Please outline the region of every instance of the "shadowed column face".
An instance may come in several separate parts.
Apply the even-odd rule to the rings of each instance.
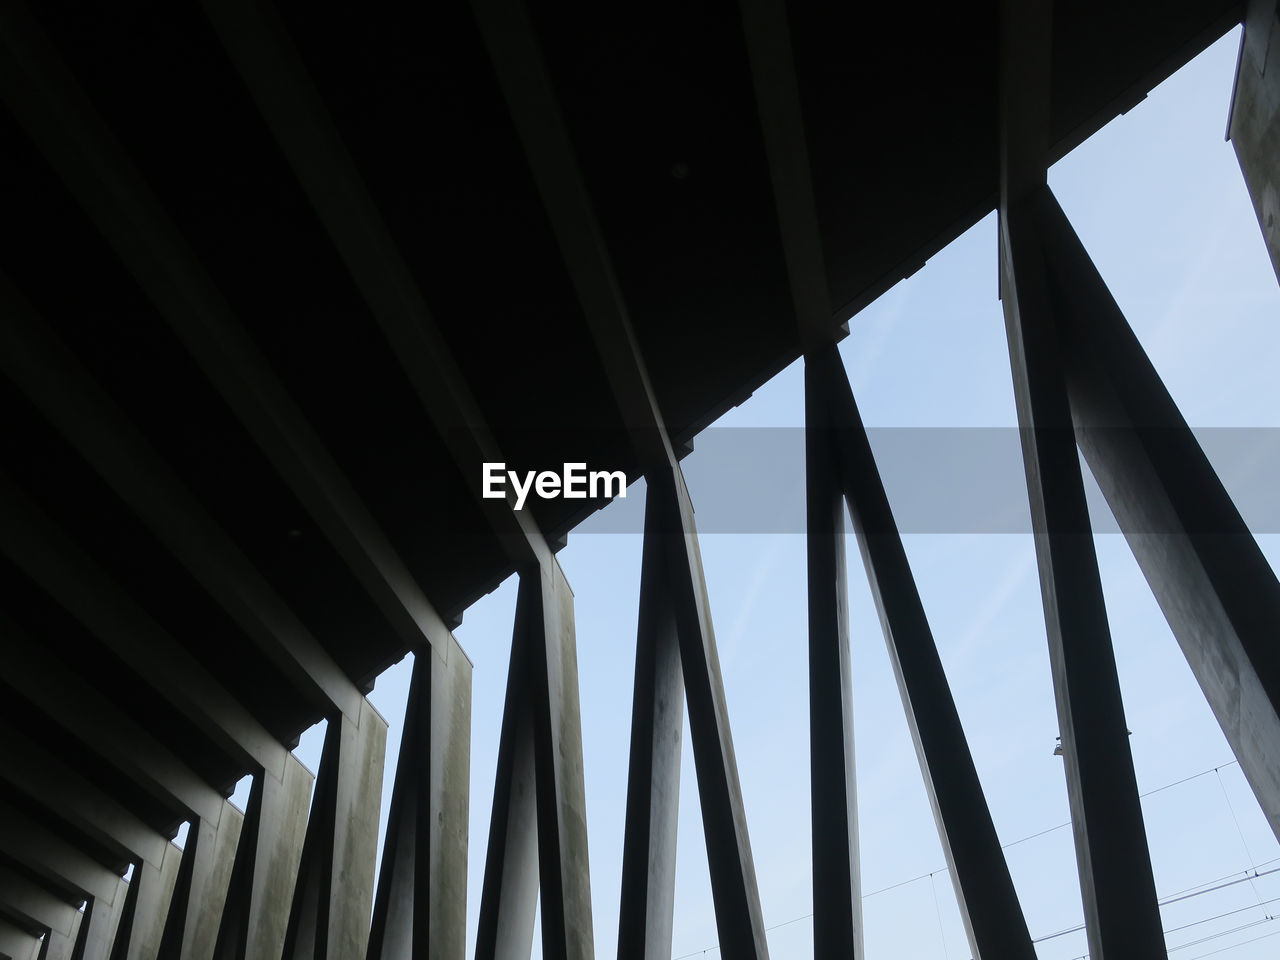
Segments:
[[[1234,87],[1228,133],[1236,153],[1274,269],[1280,278],[1280,17],[1275,0],[1251,0],[1248,5],[1238,69]]]

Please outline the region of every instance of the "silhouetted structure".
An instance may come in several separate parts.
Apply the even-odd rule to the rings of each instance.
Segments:
[[[523,6],[518,0],[349,7],[242,0],[107,4],[3,2],[0,18],[0,148],[5,174],[0,330],[3,696],[0,700],[0,957],[92,960],[464,957],[471,664],[450,633],[467,606],[515,570],[520,582],[476,957],[527,956],[540,890],[544,955],[581,960],[594,956],[572,595],[554,557],[567,532],[601,502],[532,501],[524,511],[480,496],[481,463],[609,465],[648,479],[619,957],[670,957],[682,698],[687,703],[723,954],[763,959],[767,947],[692,512],[678,462],[699,430],[803,353],[806,382],[815,945],[820,958],[863,955],[841,504],[850,507],[975,957],[1035,957],[941,666],[835,344],[846,320],[994,207],[999,207],[1001,279],[1092,957],[1165,955],[1076,451],[1081,445],[1273,827],[1280,835],[1280,588],[1044,182],[1046,168],[1244,17],[1246,4],[1219,0],[892,5],[767,1]],[[1250,3],[1230,130],[1275,261],[1280,43],[1274,0]],[[365,698],[377,674],[412,650],[416,658],[379,885],[373,875],[387,725]],[[321,717],[329,731],[314,784],[288,750]],[[243,815],[223,799],[246,773],[254,785]]]

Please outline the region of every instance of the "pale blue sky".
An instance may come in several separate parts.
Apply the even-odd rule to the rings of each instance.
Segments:
[[[1050,184],[1192,427],[1280,426],[1280,294],[1232,150],[1222,139],[1239,37],[1235,30],[1051,170]],[[1034,938],[1075,927],[1082,918],[1060,758],[1052,756],[1057,723],[1030,535],[913,535],[905,542],[1001,839],[1015,844],[1006,851]],[[812,936],[805,918],[811,909],[804,544],[799,535],[704,535],[702,548],[766,925],[774,960],[812,957]],[[1164,897],[1237,876],[1252,865],[1280,866],[1280,852],[1121,536],[1102,535],[1097,545],[1141,792],[1193,777],[1143,800],[1158,891]],[[990,215],[853,320],[841,353],[868,426],[1013,426],[1016,422],[1002,314],[996,294],[995,217]],[[849,570],[866,943],[870,957],[954,959],[969,955],[879,627],[853,542]],[[641,540],[634,534],[573,534],[559,558],[575,594],[597,956],[615,951]],[[510,581],[470,609],[457,636],[474,661],[469,950],[474,942],[515,595]],[[1173,958],[1191,960],[1280,929],[1280,920],[1257,922],[1280,906],[1256,904],[1280,896],[1280,873],[1182,900],[1165,908],[1166,930],[1243,907],[1232,915],[1169,933]],[[673,953],[700,956],[717,942],[686,724]],[[802,426],[801,370],[795,363],[717,426]],[[392,723],[387,755],[394,764],[409,670],[409,658],[382,677],[371,699]],[[1088,951],[1083,933],[1075,930],[1036,945],[1042,960],[1073,960]],[[1280,938],[1271,937],[1214,955],[1234,960],[1274,957]],[[314,768],[322,734],[307,734],[297,753]],[[1273,567],[1280,558],[1280,536],[1261,537]],[[717,491],[698,488],[689,470],[694,505]],[[640,482],[627,499],[644,497]]]

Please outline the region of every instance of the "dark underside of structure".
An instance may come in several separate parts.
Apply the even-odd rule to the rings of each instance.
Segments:
[[[1067,153],[1246,16],[1243,0],[1064,0],[1044,5],[1043,94],[1017,84],[1018,17],[997,3],[678,2],[562,4],[491,0],[350,6],[257,0],[92,3],[3,0],[0,18],[0,425],[0,739],[0,889],[51,891],[61,903],[111,902],[115,887],[48,864],[35,836],[118,877],[131,864],[164,873],[174,903],[204,882],[194,853],[170,869],[151,843],[213,813],[245,773],[289,787],[287,749],[317,720],[345,716],[357,732],[377,675],[410,652],[457,650],[447,628],[512,572],[522,573],[521,616],[553,629],[556,544],[603,501],[531,500],[522,516],[479,496],[481,462],[500,460],[521,471],[578,462],[671,486],[667,513],[649,517],[657,528],[682,523],[678,459],[700,431],[823,338],[832,343],[855,314],[1000,203],[1018,100],[1039,106],[1049,162]],[[124,957],[233,956],[356,956],[330,888],[335,850],[307,835],[296,897],[280,891],[283,945],[253,941],[263,908],[245,854],[219,888],[228,905],[209,927],[170,908],[160,940],[139,946],[147,888],[116,904],[136,931]],[[49,947],[57,927],[0,895],[0,919]],[[805,250],[820,267],[819,320],[806,316],[795,291]],[[1030,213],[1045,249],[1075,239],[1043,203]],[[337,761],[315,781],[332,815],[350,800]],[[860,430],[830,370],[821,374],[837,429]],[[686,659],[701,573],[694,563],[693,590],[674,599]],[[685,663],[692,725],[699,696],[717,718],[715,651],[705,691]],[[507,707],[557,715],[557,685]],[[512,667],[555,673],[549,638]],[[514,745],[499,761],[499,792],[522,776]],[[379,892],[372,956],[397,908]],[[505,912],[490,904],[492,942],[478,951],[499,955]],[[266,834],[269,785],[243,820]],[[717,895],[723,937],[736,920],[730,892]],[[51,803],[21,772],[31,763],[60,800]],[[321,920],[307,912],[307,883],[318,883]],[[103,948],[66,933],[84,960]],[[423,706],[423,751],[439,737]],[[102,822],[107,808],[121,811],[123,832]],[[585,956],[563,930],[564,955]],[[735,803],[736,772],[720,784]]]

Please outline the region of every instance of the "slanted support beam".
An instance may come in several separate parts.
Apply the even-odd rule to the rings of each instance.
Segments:
[[[678,635],[660,524],[661,510],[657,497],[646,502],[626,812],[617,957],[621,960],[668,960],[671,956],[683,719],[684,687]]]
[[[1228,134],[1236,153],[1275,272],[1280,279],[1280,11],[1275,0],[1250,0],[1247,10],[1229,121]]]
[[[1068,400],[1061,326],[1052,301],[1047,256],[1035,233],[1036,210],[1049,195],[1047,186],[1052,10],[1049,0],[1001,0],[1000,82],[1001,86],[999,252],[1000,282],[1037,559],[1088,943],[1093,960],[1167,956],[1112,644]]]
[[[958,713],[849,382],[834,348],[809,359],[805,372],[822,380],[816,402],[827,405],[834,430],[827,435],[837,444],[842,485],[847,496],[862,557],[876,607],[973,957],[1006,960],[1035,960],[1035,951],[981,786]]]
[[[472,664],[455,641],[444,656],[426,650],[415,657],[391,802],[367,956],[368,960],[400,960],[407,957],[463,957],[466,952],[466,914]]]
[[[224,800],[217,819],[196,818],[191,821],[158,952],[159,960],[209,960],[214,954],[216,940],[228,894],[235,856],[243,824],[243,814]]]
[[[330,718],[314,792],[283,952],[284,960],[343,960],[365,956],[368,945],[387,723],[367,700],[362,700],[358,723],[344,716]]]
[[[1164,958],[1166,953],[1121,696],[1069,406],[1057,317],[1051,301],[1045,252],[1036,240],[1029,202],[1023,200],[1001,212],[1001,284],[1050,655],[1089,946],[1093,958]],[[1044,187],[1031,200],[1048,193]]]
[[[73,912],[70,932],[66,935],[51,929],[46,935],[45,941],[41,949],[41,960],[72,960],[76,947],[81,926],[85,919],[85,914],[77,910]]]
[[[1077,441],[1276,836],[1280,838],[1280,650],[1275,643],[1280,616],[1280,583],[1055,199],[1047,195],[1037,209],[1037,229],[1048,259],[1054,308],[1060,317],[1068,390]]]
[[[116,935],[112,950],[112,960],[157,960],[165,930],[165,925],[182,861],[182,850],[171,843],[166,845],[161,864],[155,865],[146,861],[135,862],[133,874],[129,882],[128,903]]]
[[[213,954],[216,960],[281,960],[290,919],[290,898],[298,878],[314,777],[292,754],[288,754],[281,776],[261,769],[256,773],[241,828]]]
[[[532,943],[534,914],[541,889],[542,955],[563,960],[593,960],[594,950],[572,591],[556,562],[521,572],[481,905],[476,960],[527,956]]]

